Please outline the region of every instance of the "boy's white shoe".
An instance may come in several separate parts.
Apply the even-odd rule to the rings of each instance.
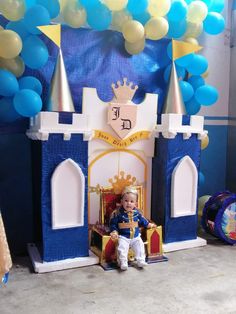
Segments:
[[[148,265],[145,261],[141,260],[142,261],[137,261],[137,266],[140,268],[142,268]]]
[[[120,263],[120,269],[124,271],[128,269],[128,263],[123,261],[121,262]]]

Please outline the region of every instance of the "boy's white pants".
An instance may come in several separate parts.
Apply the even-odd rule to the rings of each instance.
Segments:
[[[127,262],[128,258],[128,252],[130,247],[134,252],[135,257],[138,262],[143,261],[145,262],[145,251],[144,244],[140,236],[140,234],[138,237],[131,239],[121,236],[119,236],[118,243],[118,250],[117,248],[118,256],[118,261],[121,262]]]

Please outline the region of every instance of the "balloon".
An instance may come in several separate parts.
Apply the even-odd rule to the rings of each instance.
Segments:
[[[204,150],[209,144],[209,138],[207,134],[201,141],[201,150]]]
[[[112,11],[119,11],[125,8],[128,2],[128,0],[103,0],[103,3]]]
[[[195,23],[199,23],[203,21],[206,17],[208,12],[208,9],[205,3],[201,1],[196,0],[196,1],[191,2],[188,7],[187,20],[190,22]]]
[[[199,75],[203,73],[207,70],[208,66],[208,62],[206,58],[200,55],[198,55],[194,54],[192,62],[186,67],[188,72],[189,72],[194,75]]]
[[[144,28],[142,24],[140,22],[131,20],[131,21],[126,22],[122,28],[122,32],[125,39],[127,41],[131,43],[134,43],[141,40],[144,36]]]
[[[149,13],[146,11],[140,14],[134,14],[132,15],[134,20],[138,21],[139,22],[144,25],[148,22],[151,17]]]
[[[146,38],[154,40],[157,40],[162,38],[167,34],[169,27],[167,20],[163,17],[155,17],[153,18],[152,18],[147,22],[145,26],[145,30]]]
[[[128,1],[127,10],[132,14],[140,14],[146,11],[146,10],[148,6],[148,0],[130,0]]]
[[[46,46],[42,40],[36,36],[34,35],[30,35],[32,36],[27,37],[25,41],[24,40],[24,45],[22,50],[21,55],[25,63],[28,67],[32,69],[36,69],[40,68],[45,65],[48,59],[48,50]]]
[[[96,5],[93,9],[89,10],[87,10],[87,21],[90,26],[91,27],[96,30],[101,31],[108,29],[110,24],[111,24],[112,19],[112,15],[111,12],[105,5],[101,4],[100,5]]]
[[[19,89],[21,90],[24,89],[29,89],[34,91],[40,95],[42,94],[42,85],[38,79],[32,76],[26,76],[22,78],[18,81],[19,85]]]
[[[24,17],[24,22],[28,31],[33,34],[41,34],[41,31],[36,27],[38,26],[49,25],[50,23],[50,16],[48,10],[44,7],[40,5],[34,5],[28,9]]]
[[[60,11],[60,5],[58,0],[36,0],[36,3],[44,7],[48,10],[49,14],[52,19],[57,17],[59,15]]]
[[[149,0],[148,11],[151,15],[152,16],[156,17],[160,16],[164,16],[169,12],[171,4],[171,1],[169,0]]]
[[[0,32],[0,57],[2,57],[7,59],[11,59],[16,57],[17,56],[18,56],[22,49],[22,42],[20,36],[15,32],[11,30],[4,30]]]
[[[212,4],[209,7],[209,12],[211,11],[221,13],[223,11],[224,7],[224,0],[212,0]]]
[[[209,7],[213,4],[211,3],[215,0],[200,0],[203,1],[205,3],[209,10]]]
[[[90,9],[100,5],[100,3],[101,5],[100,0],[80,0],[81,5],[85,8],[88,9]]]
[[[23,60],[18,56],[16,58],[10,59],[0,58],[0,68],[4,69],[9,71],[17,77],[19,77],[24,73],[25,67]]]
[[[123,25],[128,21],[132,19],[132,17],[127,13],[129,12],[124,11],[120,11],[118,12],[114,12],[113,14],[112,21],[112,25],[114,29],[121,32],[122,30]]]
[[[19,89],[18,81],[17,80],[15,76],[10,72],[6,70],[2,69],[0,69],[0,94],[1,96],[10,97],[14,95]]]
[[[194,91],[191,85],[187,82],[182,80],[182,81],[179,82],[180,87],[182,95],[184,102],[185,102],[189,101],[192,97],[194,93]]]
[[[0,122],[2,123],[6,123],[13,122],[19,118],[20,118],[20,116],[16,111],[13,104],[13,99],[8,97],[0,99]]]
[[[145,44],[145,40],[144,36],[141,40],[134,43],[132,43],[125,41],[125,48],[128,53],[132,55],[138,54],[144,50]]]
[[[36,0],[25,0],[25,4],[27,9],[30,8],[30,7],[35,5],[36,4]]]
[[[169,21],[169,28],[167,36],[170,38],[179,38],[183,36],[185,34],[187,25],[186,20],[184,20],[177,22],[173,21]]]
[[[192,97],[189,101],[185,103],[185,105],[186,111],[188,115],[194,115],[200,111],[201,105],[196,101],[194,97]]]
[[[207,78],[209,74],[209,70],[208,69],[203,73],[200,75],[204,78]]]
[[[210,12],[203,23],[203,27],[205,32],[209,34],[214,35],[221,33],[224,30],[225,26],[225,21],[222,15],[216,12]]]
[[[23,89],[16,93],[16,94],[13,99],[14,106],[16,111],[21,115],[25,117],[32,117],[36,115],[42,108],[42,101],[40,97],[35,91],[28,89]]]
[[[200,197],[199,196],[198,203],[198,212],[199,210],[198,214],[201,215],[202,215],[202,212],[204,207],[206,203],[209,199],[211,196],[212,195],[204,195]]]
[[[199,172],[199,185],[204,185],[205,181],[205,177],[203,173],[201,172]]]
[[[218,93],[217,89],[210,85],[205,85],[197,88],[194,95],[197,101],[203,105],[208,106],[209,106],[216,102],[218,98]]]
[[[28,32],[26,27],[23,21],[24,20],[20,20],[15,22],[10,22],[6,25],[6,29],[11,30],[12,30],[18,34],[21,38],[22,40],[26,38],[30,33]]]
[[[24,16],[25,12],[24,0],[13,0],[9,1],[5,0],[1,0],[2,3],[0,3],[0,10],[4,17],[11,21],[16,21],[20,19]]]
[[[203,29],[203,23],[201,22],[197,23],[193,23],[188,21],[187,24],[187,25],[186,31],[184,35],[185,37],[189,37],[196,38],[197,37],[202,33]]]
[[[189,53],[191,54],[188,54],[182,57],[175,60],[175,64],[176,64],[182,67],[185,67],[192,62],[194,53]],[[167,47],[167,53],[168,57],[172,60],[172,42],[170,42]]]
[[[168,84],[171,71],[172,65],[173,64],[169,64],[166,68],[164,72],[164,78],[165,82],[167,82]],[[176,69],[178,77],[179,78],[180,78],[184,79],[186,72],[184,68],[177,65],[176,64]]]
[[[184,38],[184,42],[185,42],[195,45],[199,45],[199,44],[196,38],[190,37],[186,37]],[[186,36],[186,33],[185,34]]]
[[[171,5],[171,7],[167,15],[168,19],[169,20],[177,22],[182,20],[185,19],[187,12],[187,5],[185,1],[183,0],[174,0]]]
[[[196,76],[194,75],[190,77],[189,76],[188,81],[192,86],[194,90],[194,91],[199,87],[205,85],[205,81],[201,76],[197,75]]]
[[[69,2],[64,8],[62,12],[63,17],[65,22],[70,26],[73,28],[78,28],[85,24],[86,20],[86,12],[84,8],[83,7],[79,8],[76,4],[75,2]]]

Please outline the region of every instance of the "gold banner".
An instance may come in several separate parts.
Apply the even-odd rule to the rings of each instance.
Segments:
[[[134,143],[140,140],[147,139],[149,139],[151,134],[151,132],[149,131],[139,131],[133,134],[127,138],[123,140],[118,139],[109,134],[109,133],[98,130],[94,130],[94,135],[93,139],[99,139],[104,141],[116,148],[125,148]]]

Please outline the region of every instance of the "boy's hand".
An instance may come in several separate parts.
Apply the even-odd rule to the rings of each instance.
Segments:
[[[115,240],[118,239],[118,232],[116,231],[114,231],[110,233],[111,239]]]

